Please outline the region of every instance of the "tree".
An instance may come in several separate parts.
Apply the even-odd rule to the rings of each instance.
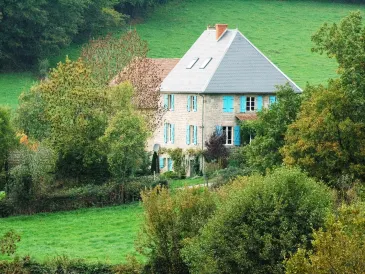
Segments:
[[[290,166],[297,165],[301,167],[314,177],[327,182],[334,186],[338,186],[338,184],[344,176],[349,176],[354,179],[359,179],[363,180],[365,177],[365,124],[358,117],[357,106],[354,102],[355,99],[350,96],[344,90],[340,81],[336,80],[329,83],[328,88],[322,86],[312,87],[308,87],[306,91],[308,97],[303,103],[297,120],[289,126],[286,138],[286,143],[281,151],[283,155],[285,164]]]
[[[194,237],[205,224],[216,208],[216,204],[215,193],[206,189],[186,188],[177,192],[172,195],[168,189],[159,187],[142,192],[142,196],[144,212],[144,221],[142,231],[138,241],[138,250],[148,259],[145,267],[146,273],[171,273],[182,274],[189,273],[188,267],[183,260],[181,253],[181,249],[188,243],[190,238]]]
[[[222,193],[227,193],[223,204],[217,208],[214,214],[201,229],[199,234],[184,247],[182,253],[191,273],[283,273],[283,260],[298,249],[298,245],[310,246],[312,229],[317,229],[322,226],[325,217],[332,205],[333,201],[330,193],[327,187],[309,178],[297,169],[290,169],[280,168],[265,177],[256,175],[251,177],[241,177],[224,189]]]
[[[118,108],[116,113],[111,118],[105,131],[104,136],[100,138],[107,148],[107,157],[110,171],[117,180],[122,181],[129,176],[134,175],[136,171],[142,164],[145,152],[145,144],[148,134],[143,118],[135,112],[129,100],[127,99],[126,104],[123,108]],[[128,82],[113,88],[109,93],[118,93],[111,98],[118,98],[123,95],[126,98],[131,98],[133,94],[133,88]]]
[[[219,166],[219,168],[221,168],[225,167],[227,163],[226,163],[229,153],[228,149],[226,148],[225,143],[226,138],[224,133],[216,131],[214,131],[211,135],[208,141],[205,142],[206,150],[203,151],[203,155],[206,161],[209,162],[217,162]]]
[[[312,37],[312,41],[317,45],[311,49],[312,51],[321,53],[319,54],[327,53],[328,58],[335,58],[339,65],[338,69],[341,79],[346,91],[349,95],[354,93],[358,94],[357,99],[362,101],[358,103],[364,104],[365,86],[365,42],[364,38],[365,34],[365,29],[362,25],[362,17],[359,11],[351,13],[340,22],[339,25],[335,24],[330,26],[326,22]]]
[[[365,222],[364,207],[361,203],[348,206],[342,205],[339,209],[336,215],[331,215],[327,220],[324,227],[314,232],[313,237],[313,250],[309,250],[305,248],[299,249],[286,263],[286,273],[301,273],[305,274],[314,273],[322,274],[329,273],[339,273],[348,274],[365,272],[365,237],[364,228]]]
[[[301,96],[295,93],[290,85],[286,83],[286,85],[278,87],[277,98],[277,102],[271,105],[269,109],[265,109],[258,113],[258,120],[251,122],[250,127],[255,134],[255,137],[250,144],[244,147],[244,151],[246,163],[251,169],[264,173],[268,170],[281,165],[282,163],[282,157],[279,150],[284,144],[284,139],[287,128],[297,117],[301,102]]]
[[[102,38],[91,40],[89,44],[83,48],[81,56],[84,61],[91,69],[93,77],[101,86],[106,85],[114,86],[126,81],[130,81],[134,88],[133,98],[132,101],[134,106],[144,118],[150,131],[154,131],[157,126],[161,121],[164,110],[160,98],[159,87],[162,81],[159,71],[161,70],[157,64],[151,59],[147,58],[148,48],[147,42],[142,40],[135,30],[127,33],[118,38],[110,35]]]
[[[7,172],[6,167],[7,169],[7,162],[10,150],[12,148],[16,145],[16,139],[15,132],[10,122],[10,110],[2,107],[0,107],[0,189],[3,189],[4,183],[6,176],[5,172]]]
[[[114,0],[73,0],[63,1],[41,0],[30,0],[16,1],[0,0],[1,27],[0,32],[0,69],[5,69],[9,68],[22,69],[34,65],[39,59],[43,59],[50,55],[55,53],[60,49],[68,45],[77,37],[86,37],[106,26],[120,26],[122,19],[120,14],[112,11]]]

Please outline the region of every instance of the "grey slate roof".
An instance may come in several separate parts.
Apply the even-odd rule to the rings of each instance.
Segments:
[[[282,85],[288,82],[297,93],[303,91],[266,57],[244,36],[237,30],[227,30],[217,42],[216,38],[216,34],[215,30],[207,29],[203,33],[172,70],[164,80],[161,85],[161,92],[184,93],[272,93],[276,91],[275,85]],[[213,58],[205,69],[200,69],[201,64],[209,57]],[[196,64],[190,69],[186,69],[187,65],[195,58],[199,58]]]

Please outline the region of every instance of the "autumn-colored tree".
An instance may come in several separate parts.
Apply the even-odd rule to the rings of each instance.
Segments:
[[[345,92],[339,80],[329,82],[328,88],[321,86],[306,88],[307,98],[303,103],[297,120],[289,126],[285,139],[287,144],[281,149],[284,159],[284,163],[291,166],[297,165],[308,171],[310,175],[323,180],[337,187],[344,176],[361,179],[365,179],[365,124],[358,118],[356,106],[354,99]]]
[[[164,111],[160,98],[159,87],[162,80],[159,72],[161,69],[153,59],[147,58],[148,48],[147,42],[142,40],[135,30],[126,33],[120,37],[107,36],[93,40],[83,48],[81,56],[85,63],[90,67],[93,77],[100,86],[107,85],[114,86],[119,84],[124,81],[130,81],[134,88],[133,99],[132,101],[134,106],[145,119],[149,130],[153,131],[161,121],[161,117]]]
[[[286,263],[286,273],[289,274],[299,273],[304,274],[316,274],[339,273],[344,274],[365,273],[365,234],[364,230],[365,222],[364,205],[356,204],[357,205],[343,206],[340,207],[337,214],[329,217],[323,229],[321,228],[313,233],[314,240],[312,242],[313,246],[313,250],[299,249]]]
[[[287,128],[297,117],[301,102],[301,96],[295,92],[289,84],[278,87],[277,96],[277,101],[268,108],[258,113],[258,119],[255,121],[250,121],[248,127],[254,132],[255,136],[251,143],[244,147],[243,152],[245,156],[246,164],[252,169],[261,173],[265,173],[266,171],[282,164],[282,157],[279,150],[284,144],[284,139]]]

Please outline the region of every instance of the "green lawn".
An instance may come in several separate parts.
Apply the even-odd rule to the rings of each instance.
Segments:
[[[52,258],[58,255],[65,255],[72,259],[82,258],[89,262],[93,262],[100,261],[115,264],[123,262],[127,254],[131,253],[136,254],[134,247],[134,242],[137,236],[142,220],[142,207],[138,204],[131,204],[133,205],[102,208],[85,209],[74,211],[49,214],[41,214],[30,216],[23,216],[0,219],[0,234],[12,228],[21,235],[21,241],[18,250],[16,254],[22,256],[30,254],[32,258],[41,261],[48,258]],[[7,258],[0,256],[0,260]]]
[[[307,82],[315,84],[324,83],[330,77],[335,77],[336,66],[335,61],[311,52],[312,43],[309,37],[325,22],[337,22],[351,11],[360,10],[365,11],[365,5],[344,4],[328,2],[303,1],[231,0],[190,0],[183,1],[177,0],[155,9],[145,21],[135,26],[141,35],[150,44],[150,57],[182,57],[192,44],[199,36],[208,24],[223,23],[228,23],[230,28],[237,28],[248,38],[284,72],[303,88]],[[0,104],[8,104],[14,107],[17,103],[17,97],[24,88],[29,86],[32,81],[31,74],[0,74]],[[67,54],[73,59],[77,58],[81,45],[71,45],[56,56],[49,58],[52,65],[64,59]],[[115,31],[116,36],[119,31]]]
[[[172,189],[180,188],[186,186],[190,186],[195,185],[204,184],[204,178],[202,177],[196,177],[198,178],[194,178],[190,179],[191,178],[176,180],[171,180],[169,183],[169,188]]]
[[[0,105],[5,105],[15,109],[18,103],[18,97],[21,92],[29,88],[35,80],[31,73],[4,73],[0,75]]]

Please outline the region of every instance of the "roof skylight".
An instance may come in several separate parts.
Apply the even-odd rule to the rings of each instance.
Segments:
[[[212,57],[207,58],[202,64],[201,63],[200,69],[205,69],[208,64],[209,64],[212,59]]]
[[[188,65],[186,68],[187,69],[191,69],[199,59],[200,58],[194,58]]]

